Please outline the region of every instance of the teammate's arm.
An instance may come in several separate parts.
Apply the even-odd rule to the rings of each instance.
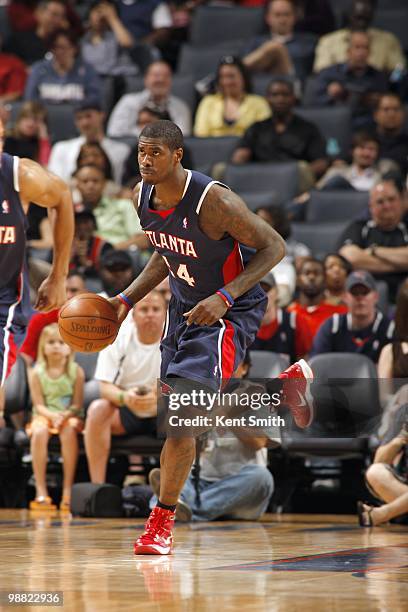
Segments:
[[[64,181],[35,162],[28,159],[20,159],[18,177],[19,181],[20,197],[24,207],[27,212],[30,201],[48,209],[52,227],[54,245],[52,267],[49,275],[43,282],[39,288],[35,308],[42,311],[47,311],[57,308],[66,301],[65,286],[65,281],[68,270],[72,243],[74,232],[74,223],[73,208],[70,190]]]
[[[250,211],[238,195],[218,185],[214,185],[209,191],[202,205],[199,222],[202,230],[210,237],[219,240],[227,233],[245,246],[254,248],[256,252],[247,266],[234,280],[227,284],[224,288],[235,300],[251,288],[282,259],[285,253],[284,241],[278,233],[259,217]],[[187,324],[211,325],[225,314],[226,310],[225,304],[220,296],[215,294],[198,303],[193,309],[187,313]]]

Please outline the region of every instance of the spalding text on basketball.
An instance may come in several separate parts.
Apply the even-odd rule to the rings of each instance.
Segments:
[[[96,325],[82,324],[74,322],[71,322],[71,332],[77,332],[90,334],[107,335],[111,335],[111,326],[109,323],[104,325]]]

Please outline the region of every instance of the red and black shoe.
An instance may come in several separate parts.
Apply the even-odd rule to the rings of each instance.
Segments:
[[[172,553],[173,547],[173,535],[172,530],[174,526],[175,514],[174,512],[156,506],[150,514],[145,526],[145,532],[138,538],[134,544],[134,555],[167,555]]]
[[[313,371],[303,358],[281,373],[278,378],[284,381],[283,386],[283,396],[282,403],[288,407],[292,415],[297,426],[301,428],[306,428],[312,423],[314,414],[313,399],[310,390],[310,385],[313,381]]]

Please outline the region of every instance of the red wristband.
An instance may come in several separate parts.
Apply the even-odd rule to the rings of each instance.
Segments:
[[[134,305],[125,294],[121,293],[118,293],[116,297],[125,305],[128,310],[130,310],[132,309]]]
[[[217,291],[216,294],[217,295],[221,298],[227,307],[230,308],[232,306],[227,298],[224,294],[219,291]]]

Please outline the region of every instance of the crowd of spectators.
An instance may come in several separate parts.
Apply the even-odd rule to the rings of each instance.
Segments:
[[[405,105],[408,101],[407,36],[376,28],[377,0],[351,0],[343,15],[331,0],[144,1],[112,0],[10,0],[1,14],[5,21],[0,32],[0,114],[7,126],[4,152],[37,160],[71,185],[76,225],[68,283],[109,297],[122,290],[147,262],[151,253],[131,201],[131,190],[140,178],[137,160],[137,138],[146,123],[169,118],[179,125],[186,139],[184,166],[211,174],[221,181],[231,168],[295,166],[298,178],[295,197],[273,193],[273,183],[238,189],[255,211],[287,240],[287,256],[261,283],[268,295],[268,308],[253,349],[285,355],[290,363],[303,356],[352,351],[379,363],[382,376],[406,371],[407,338],[393,322],[396,301],[408,272],[408,236],[406,197],[408,165],[408,136]],[[100,382],[100,398],[90,405],[84,438],[93,482],[104,481],[110,436],[134,432],[153,433],[151,408],[152,380],[156,378],[159,334],[150,323],[146,339],[142,330],[145,310],[150,308],[160,327],[165,307],[161,293],[153,293],[135,309],[134,318],[114,345],[101,354],[95,376]],[[30,281],[33,296],[49,265],[52,240],[48,217],[33,203],[28,216]],[[225,40],[213,41],[208,31],[197,40],[199,18],[207,7],[230,11],[259,11],[259,24],[250,35],[233,37],[225,20]],[[299,228],[309,225],[308,217],[315,193],[326,194],[328,205],[321,224],[334,220],[339,228],[330,249],[322,247],[313,240],[297,240]],[[32,316],[23,355],[29,367],[36,363],[38,339],[43,328],[57,321],[57,312]],[[182,61],[191,49],[203,52],[203,63],[210,48],[216,58],[204,80]],[[366,196],[366,208],[356,205],[354,213],[329,206],[331,192],[349,198]],[[212,138],[212,150],[203,164],[196,146]],[[136,357],[129,368],[139,372],[134,380],[128,379],[124,362],[133,351]],[[345,112],[347,134],[338,133],[335,113]],[[33,456],[40,484],[37,497],[48,498],[41,470]],[[221,160],[218,143],[230,142],[229,151]],[[12,422],[21,430],[23,417]],[[63,109],[55,126],[56,109]]]

